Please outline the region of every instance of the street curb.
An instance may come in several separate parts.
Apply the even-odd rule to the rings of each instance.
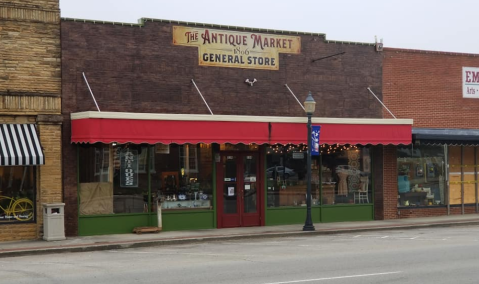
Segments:
[[[207,242],[248,239],[254,239],[275,238],[297,236],[309,236],[338,234],[360,232],[394,230],[402,230],[419,228],[444,227],[479,225],[479,220],[463,221],[445,223],[427,223],[400,225],[392,225],[369,227],[359,227],[335,229],[326,229],[314,231],[293,231],[277,232],[257,233],[253,234],[221,235],[202,236],[182,238],[163,239],[139,241],[130,241],[100,244],[74,245],[43,248],[14,249],[8,250],[0,250],[0,258],[34,255],[40,255],[71,252],[88,252],[106,250],[115,250],[133,248],[147,247]]]

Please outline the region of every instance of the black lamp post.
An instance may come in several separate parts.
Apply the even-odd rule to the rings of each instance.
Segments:
[[[303,227],[303,231],[314,231],[315,229],[312,222],[311,211],[311,161],[312,139],[312,127],[311,118],[315,110],[315,105],[316,103],[313,98],[310,91],[304,103],[305,111],[307,115],[308,119],[307,127],[308,131],[308,135],[307,139],[308,143],[307,154],[307,198],[306,202],[307,206],[307,212],[305,224]]]

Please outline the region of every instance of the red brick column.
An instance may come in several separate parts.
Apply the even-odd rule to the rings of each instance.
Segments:
[[[398,194],[397,173],[397,146],[388,145],[384,146],[383,167],[383,201],[384,211],[383,215],[384,219],[394,219],[398,218],[397,211],[397,198]]]

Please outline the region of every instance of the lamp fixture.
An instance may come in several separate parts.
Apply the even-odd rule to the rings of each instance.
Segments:
[[[304,106],[306,114],[311,115],[314,113],[315,109],[315,107],[316,103],[311,94],[311,92],[310,91],[304,103]]]

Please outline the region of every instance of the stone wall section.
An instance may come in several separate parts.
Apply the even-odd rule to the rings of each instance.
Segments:
[[[62,183],[61,134],[62,120],[60,115],[61,111],[61,57],[59,0],[22,0],[4,1],[0,0],[0,49],[3,57],[0,63],[0,123],[35,123],[45,155],[45,165],[36,167],[36,219],[34,223],[0,224],[0,241],[26,240],[42,238],[43,228],[42,203],[63,202]]]

